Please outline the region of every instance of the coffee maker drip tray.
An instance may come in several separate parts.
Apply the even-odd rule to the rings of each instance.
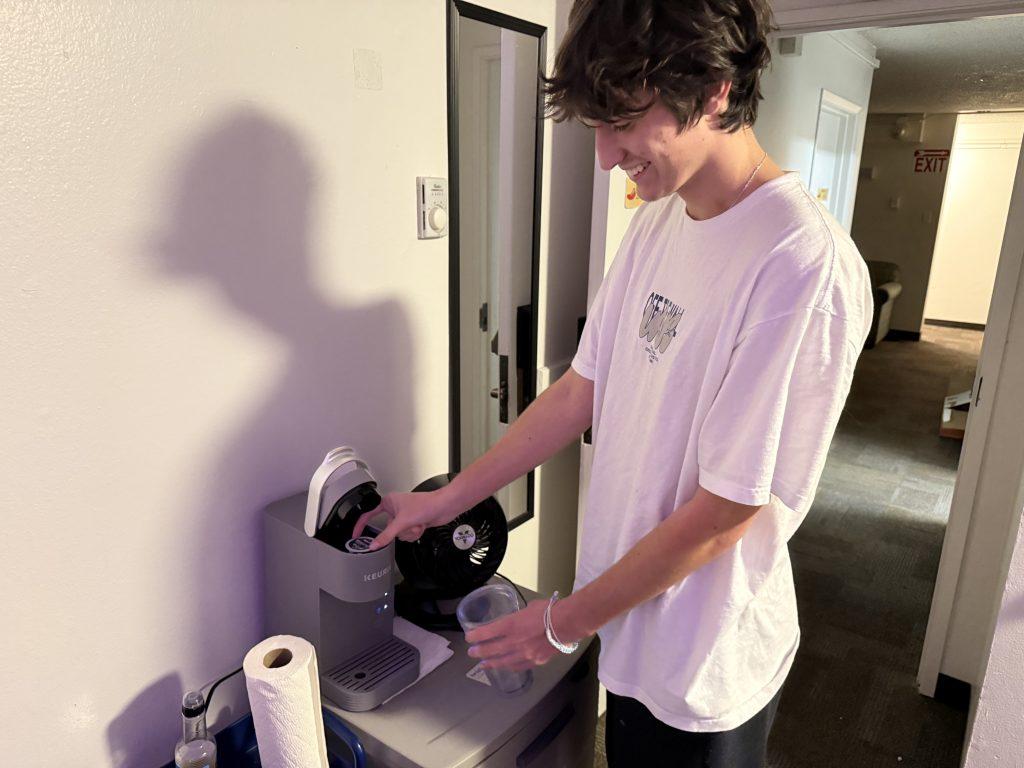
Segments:
[[[371,710],[416,681],[419,674],[419,652],[415,647],[396,637],[391,637],[320,674],[323,694],[347,711],[359,712]]]

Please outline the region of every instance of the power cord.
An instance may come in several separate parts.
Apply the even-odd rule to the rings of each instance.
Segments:
[[[243,671],[242,667],[239,668],[225,675],[212,683],[207,694],[204,696],[206,712],[209,712],[213,694],[218,685],[233,676]]]

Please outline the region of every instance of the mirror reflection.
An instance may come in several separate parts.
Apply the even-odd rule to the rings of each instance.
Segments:
[[[466,17],[458,18],[458,87],[457,96],[458,146],[458,336],[459,340],[458,413],[458,466],[467,466],[496,442],[532,399],[535,385],[535,245],[537,180],[536,175],[540,38]],[[525,519],[531,514],[529,492],[532,476],[518,479],[496,495],[510,521]]]

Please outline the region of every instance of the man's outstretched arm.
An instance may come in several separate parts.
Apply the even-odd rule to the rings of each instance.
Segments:
[[[381,513],[386,514],[390,522],[374,541],[373,550],[384,546],[394,539],[415,540],[429,527],[446,523],[545,461],[581,435],[592,422],[594,383],[571,369],[541,394],[511,425],[504,436],[482,456],[457,475],[451,484],[437,491],[426,493],[388,494],[378,508],[361,516],[352,535],[359,536],[368,520]]]

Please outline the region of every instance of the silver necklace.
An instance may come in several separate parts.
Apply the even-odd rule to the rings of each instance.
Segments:
[[[766,150],[763,156],[750,175],[734,201],[731,207],[735,206],[743,196],[743,194],[751,182],[766,160],[767,158],[767,152]]]

